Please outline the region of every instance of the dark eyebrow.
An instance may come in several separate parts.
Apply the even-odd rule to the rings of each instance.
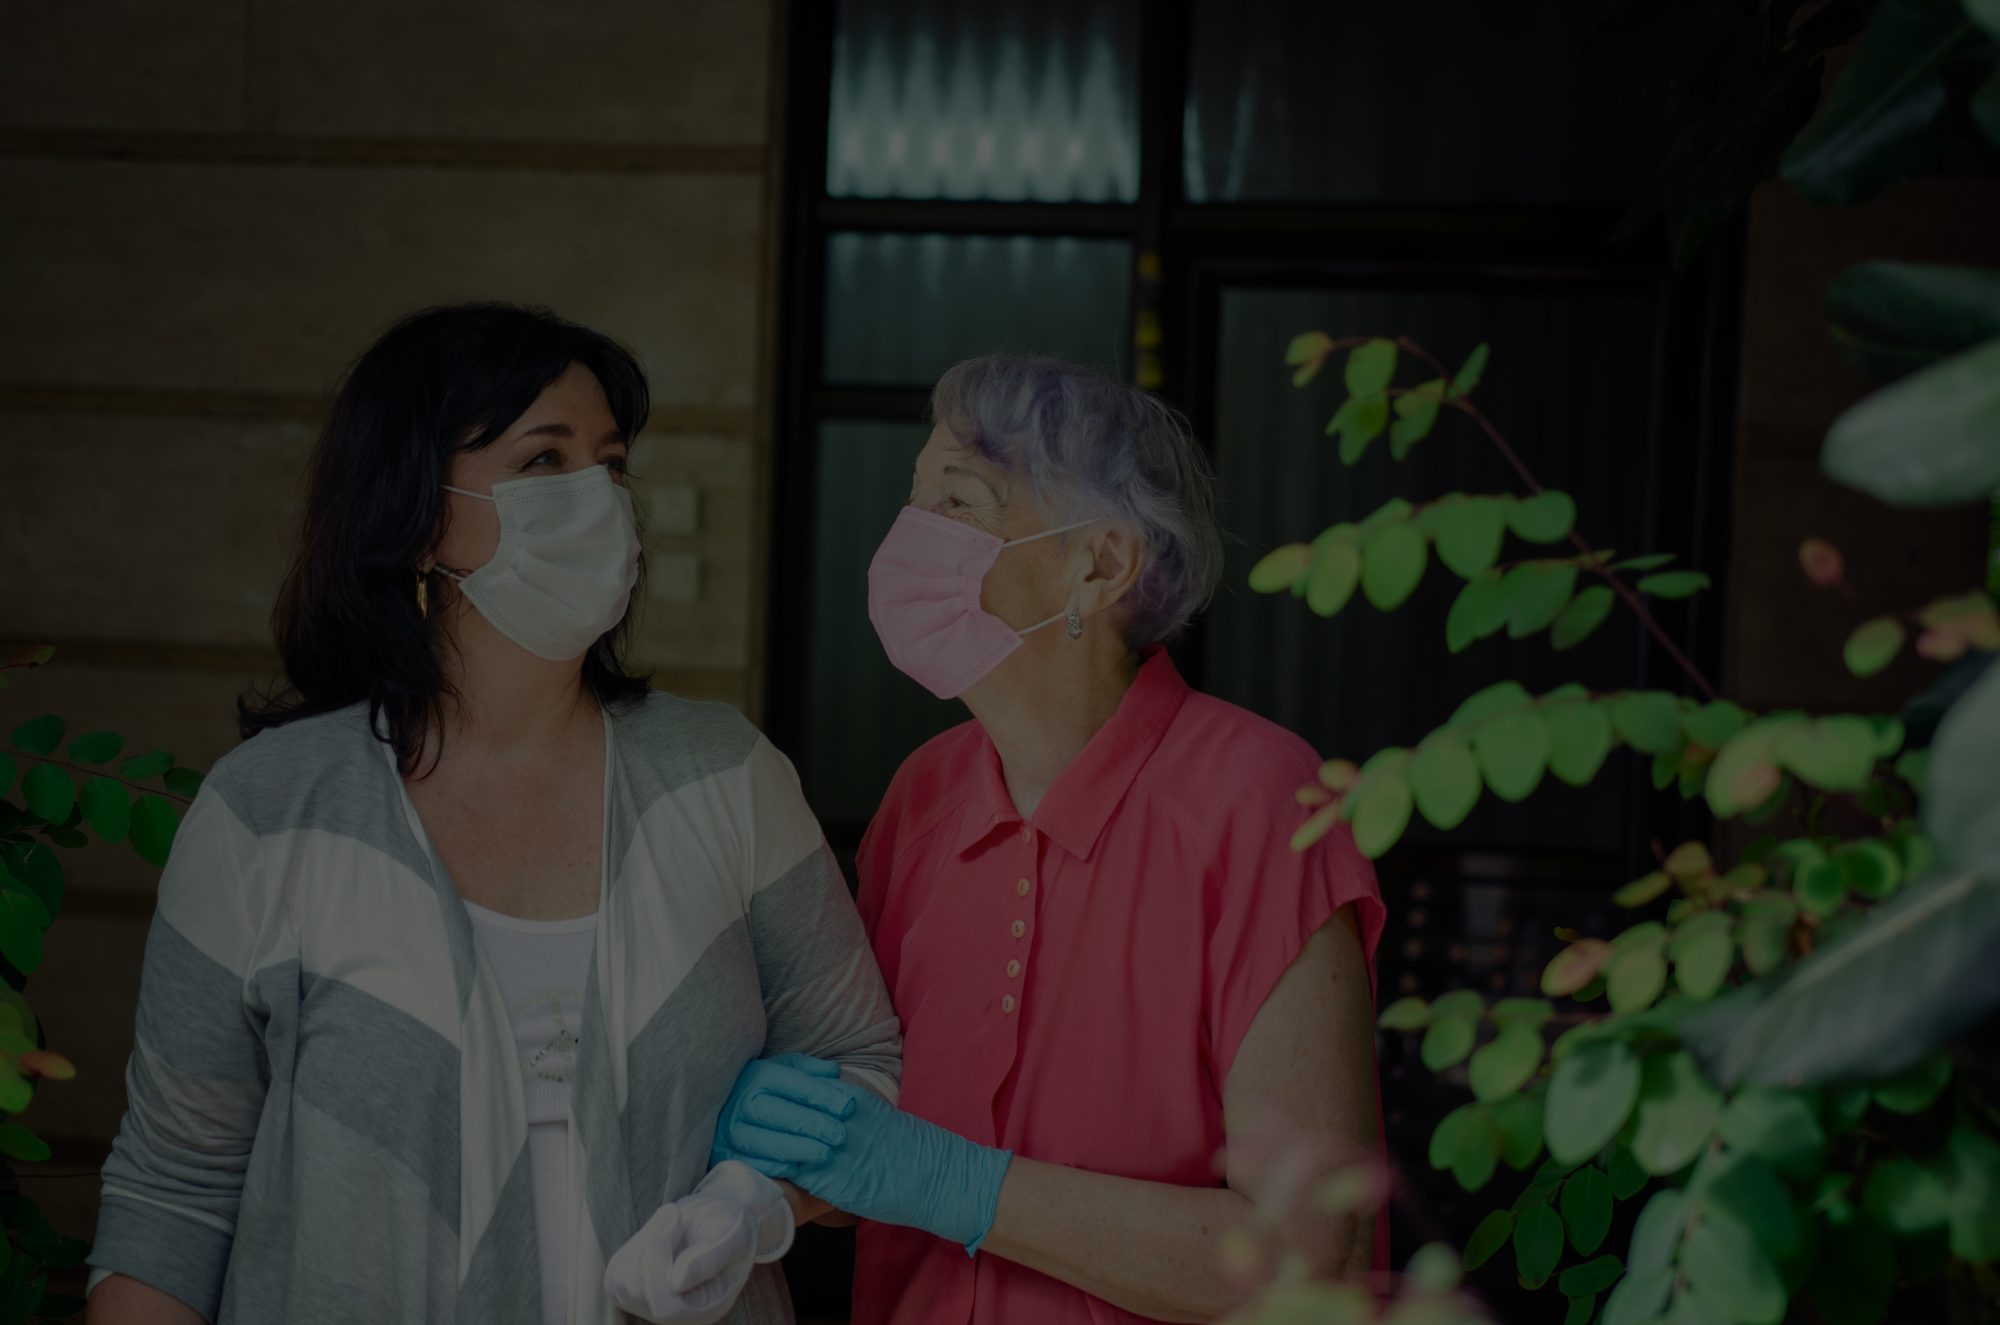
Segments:
[[[994,484],[976,471],[958,465],[946,464],[941,472],[948,477],[966,477],[984,486],[992,496],[996,503],[1004,503],[1005,497]]]
[[[560,422],[551,422],[530,429],[520,435],[521,439],[543,436],[549,436],[567,439],[574,437],[574,432],[567,424]],[[612,443],[629,446],[629,439],[619,430],[614,428],[605,434],[599,444]]]

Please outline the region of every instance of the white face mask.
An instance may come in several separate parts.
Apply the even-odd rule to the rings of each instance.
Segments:
[[[604,465],[570,473],[495,483],[490,496],[443,484],[446,490],[495,503],[500,526],[498,546],[489,562],[464,576],[448,570],[477,610],[502,633],[529,652],[551,661],[569,661],[581,656],[625,615],[635,583],[640,546],[630,494]]]

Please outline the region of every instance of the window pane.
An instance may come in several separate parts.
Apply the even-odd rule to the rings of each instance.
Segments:
[[[1643,36],[1592,37],[1603,0],[1540,0],[1532,4],[1467,4],[1460,0],[1407,0],[1381,5],[1283,5],[1201,0],[1195,5],[1184,129],[1184,194],[1190,201],[1311,200],[1381,203],[1479,202],[1496,204],[1625,201],[1637,194],[1659,156],[1659,58]]]
[[[1262,596],[1247,589],[1248,569],[1274,545],[1310,538],[1334,522],[1360,519],[1395,496],[1421,503],[1449,492],[1520,492],[1519,480],[1474,425],[1448,411],[1431,436],[1398,462],[1380,438],[1353,468],[1344,467],[1322,428],[1344,395],[1337,368],[1303,389],[1292,388],[1282,361],[1289,338],[1311,328],[1337,336],[1387,331],[1409,334],[1453,366],[1483,337],[1497,347],[1480,389],[1480,403],[1542,482],[1576,497],[1579,530],[1592,546],[1632,554],[1686,549],[1655,547],[1648,452],[1655,303],[1637,294],[1485,294],[1235,290],[1222,296],[1216,446],[1230,545],[1227,575],[1206,629],[1206,682],[1214,692],[1298,731],[1328,756],[1364,757],[1385,746],[1412,744],[1444,721],[1463,698],[1499,678],[1514,677],[1536,694],[1574,678],[1598,691],[1632,684],[1639,643],[1636,625],[1622,607],[1582,645],[1558,654],[1544,632],[1520,641],[1489,637],[1454,658],[1444,644],[1444,619],[1462,581],[1434,560],[1417,593],[1391,614],[1374,610],[1359,596],[1328,622],[1288,595]],[[1617,851],[1625,802],[1617,778],[1576,791],[1551,780],[1524,804],[1508,806],[1486,799],[1453,840],[1463,846]],[[1502,561],[1535,555],[1511,536]]]
[[[828,236],[824,368],[827,381],[927,385],[957,360],[1001,348],[1061,355],[1123,370],[1127,357],[1130,286],[1130,245],[1119,240],[839,232]]]
[[[943,0],[848,0],[840,6],[828,116],[828,194],[837,197],[1076,202],[1132,201],[1137,196],[1137,0],[1025,0],[968,7]]]
[[[795,751],[808,800],[821,819],[833,823],[863,823],[873,815],[897,768],[924,740],[967,717],[960,703],[939,701],[889,664],[868,617],[866,568],[910,491],[912,467],[929,431],[925,425],[905,423],[829,423],[821,426],[816,459],[814,555],[811,565],[780,571],[812,577],[812,606],[807,652],[808,695],[804,748]]]

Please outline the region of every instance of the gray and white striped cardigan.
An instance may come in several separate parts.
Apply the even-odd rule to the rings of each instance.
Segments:
[[[120,1272],[171,1293],[213,1321],[293,1325],[539,1325],[539,1285],[522,1087],[506,1006],[477,952],[469,919],[361,706],[267,730],[220,760],[185,817],[164,876],[146,949],[125,1117],[105,1169],[92,1278]],[[759,1054],[799,1051],[839,1060],[850,1078],[893,1098],[901,1064],[898,1023],[843,882],[789,764],[735,709],[655,694],[607,714],[604,883],[573,1087],[570,1325],[617,1325],[625,1319],[601,1290],[605,1262],[659,1206],[688,1192],[705,1173],[715,1118],[740,1068]],[[790,1303],[776,1266],[754,1274],[730,1321],[790,1322]]]

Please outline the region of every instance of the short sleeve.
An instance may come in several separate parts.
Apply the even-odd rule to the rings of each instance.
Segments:
[[[1289,840],[1307,815],[1289,797],[1302,779],[1292,779],[1280,797],[1263,795],[1240,802],[1227,821],[1216,864],[1214,922],[1207,944],[1206,1019],[1218,1083],[1225,1082],[1250,1025],[1280,979],[1312,936],[1343,906],[1352,906],[1372,991],[1375,983],[1375,953],[1387,917],[1372,865],[1357,849],[1346,826],[1338,826],[1305,852],[1293,852]]]

